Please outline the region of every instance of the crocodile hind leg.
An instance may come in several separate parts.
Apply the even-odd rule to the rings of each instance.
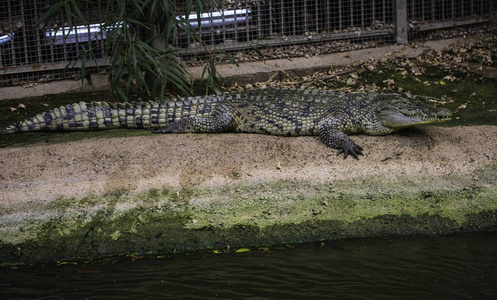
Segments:
[[[337,155],[344,154],[344,160],[350,153],[354,158],[358,159],[358,155],[362,155],[363,148],[351,140],[346,133],[342,132],[341,130],[353,132],[352,127],[350,122],[345,122],[344,120],[335,118],[330,118],[321,124],[318,131],[320,137],[324,143],[328,146],[339,150]]]
[[[226,105],[218,105],[209,117],[190,116],[186,117],[157,130],[153,131],[155,133],[212,133],[229,131],[231,129],[235,126],[235,119],[233,115],[233,109]]]

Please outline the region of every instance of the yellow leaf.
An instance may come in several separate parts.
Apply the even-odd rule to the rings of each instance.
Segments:
[[[215,254],[218,254],[223,252],[221,251],[216,249],[214,250],[210,251]]]
[[[238,249],[234,252],[239,253],[250,252],[250,249],[246,248],[241,248],[239,249]]]
[[[440,82],[440,85],[445,85],[446,84],[442,79]]]

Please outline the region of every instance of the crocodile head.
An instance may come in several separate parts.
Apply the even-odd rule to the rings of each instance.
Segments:
[[[383,125],[394,131],[420,124],[429,124],[445,122],[451,120],[452,114],[447,108],[439,108],[422,102],[418,100],[406,93],[399,95],[382,95],[381,99],[377,102],[377,114]]]

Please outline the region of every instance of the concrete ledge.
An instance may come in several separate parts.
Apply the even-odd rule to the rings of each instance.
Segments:
[[[83,85],[81,80],[63,80],[44,83],[32,83],[24,85],[10,86],[0,88],[0,100],[13,99],[17,99],[47,95],[85,91],[94,90],[92,91],[107,90],[110,88],[108,77],[107,75],[92,75],[92,85],[88,84],[87,80],[85,80]]]
[[[456,231],[497,229],[497,126],[448,127],[423,127],[384,137],[355,136],[354,140],[366,149],[366,156],[358,160],[335,157],[335,150],[326,147],[315,137],[290,138],[248,134],[184,135],[151,135],[120,138],[92,139],[55,145],[39,144],[26,147],[0,149],[0,212],[0,264],[35,263],[62,260],[84,259],[135,252],[154,253],[201,249],[263,245],[352,237],[415,234],[443,234]]]

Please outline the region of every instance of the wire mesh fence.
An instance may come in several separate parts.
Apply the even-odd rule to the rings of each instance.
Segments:
[[[493,0],[443,0],[439,1],[417,0],[410,0],[408,4],[407,11],[410,24],[410,39],[418,37],[429,31],[457,27],[455,26],[473,25],[488,22],[495,18],[495,12],[497,1]]]
[[[482,0],[445,0],[439,1],[417,0],[411,0],[409,3],[408,10],[409,18],[418,22],[434,22],[455,21],[461,20],[467,18],[488,16],[493,11],[494,1]],[[423,28],[421,25],[419,28]]]
[[[260,45],[271,46],[311,43],[341,39],[354,39],[393,34],[394,25],[393,20],[393,0],[365,1],[297,0],[262,0],[238,2],[213,13],[205,14],[206,18],[201,25],[200,31],[202,39],[206,44],[225,49],[242,49]],[[193,53],[199,50],[202,51],[203,45],[198,45],[189,41],[179,41],[177,46],[182,54]]]
[[[317,45],[330,44],[329,52],[345,50],[332,46],[346,40],[346,45],[363,43],[372,46],[396,41],[396,29],[399,25],[398,10],[404,8],[409,28],[409,39],[415,38],[424,32],[457,26],[488,22],[494,18],[497,0],[333,0],[225,0],[223,7],[209,7],[200,12],[190,12],[188,16],[179,14],[178,18],[187,19],[202,40],[193,40],[179,28],[175,45],[166,45],[185,59],[199,56],[215,48],[231,51],[242,51],[261,48]],[[81,1],[81,10],[88,23],[68,27],[60,22],[66,17],[62,11],[59,19],[52,20],[47,27],[35,25],[56,0],[0,0],[0,86],[34,83],[79,76],[76,62],[74,71],[65,73],[61,71],[71,62],[75,61],[89,49],[95,49],[93,59],[86,64],[88,74],[105,71],[104,50],[103,44],[107,36],[103,26],[112,20],[112,3],[107,0]],[[177,1],[178,8],[185,4]]]
[[[77,69],[67,72],[61,72],[72,62],[77,65],[76,61],[86,49],[102,49],[94,53],[94,58],[103,61],[103,47],[99,47],[105,37],[105,32],[100,31],[98,25],[104,23],[106,18],[106,11],[103,7],[103,1],[85,2],[83,10],[90,24],[79,24],[75,27],[69,28],[62,25],[60,30],[56,30],[64,16],[62,12],[60,18],[48,23],[46,29],[40,25],[36,26],[43,13],[49,9],[54,2],[39,0],[1,0],[0,5],[0,86],[17,85],[28,85],[65,78],[76,78],[80,76]],[[88,74],[98,72],[97,63],[90,62],[88,66]]]

